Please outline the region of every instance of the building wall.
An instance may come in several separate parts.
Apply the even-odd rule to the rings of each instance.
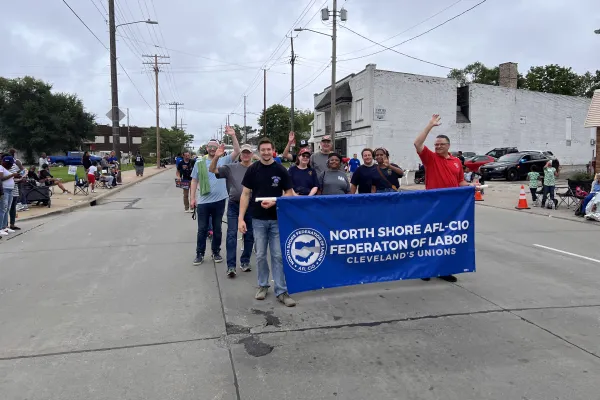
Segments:
[[[130,128],[129,137],[128,136],[128,127],[120,127],[120,135],[118,147],[119,151],[126,153],[130,150],[134,154],[138,151],[141,145],[143,134],[146,128],[132,126]],[[87,149],[95,152],[104,151],[109,151],[113,150],[112,135],[112,127],[107,125],[96,125],[95,137],[92,143],[87,145]],[[128,137],[130,140],[130,143],[128,143]]]
[[[456,99],[457,81],[449,79],[408,74],[379,70],[374,70],[374,107],[379,108],[385,110],[385,117],[381,120],[373,120],[373,147],[385,147],[390,153],[390,160],[406,168],[415,169],[420,161],[413,145],[414,140],[418,134],[426,125],[434,113],[440,113],[443,123],[432,132],[427,142],[430,147],[436,134],[447,134],[452,140],[457,136],[456,123]],[[375,112],[375,108],[369,110],[372,117]]]

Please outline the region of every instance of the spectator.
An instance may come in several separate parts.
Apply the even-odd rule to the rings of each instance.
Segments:
[[[84,168],[86,175],[89,175],[88,169],[92,166],[92,164],[90,156],[89,151],[85,151],[82,157],[82,164]]]
[[[72,193],[64,187],[61,178],[54,178],[50,173],[49,169],[48,164],[44,164],[40,173],[39,177],[39,181],[47,186],[57,186],[65,193]]]
[[[595,181],[593,182],[591,191],[585,198],[582,204],[582,214],[585,215],[585,213],[587,206],[592,199],[600,193],[600,173],[599,173],[595,175]]]
[[[2,157],[2,161],[0,167],[0,179],[2,182],[2,192],[3,194],[0,198],[0,236],[6,236],[15,231],[9,228],[9,216],[13,198],[13,192],[15,185],[14,178],[20,174],[10,172],[10,170],[13,166],[14,160],[12,156],[7,155]]]
[[[144,168],[145,161],[139,150],[138,150],[135,158],[134,165],[136,173],[136,176],[142,177],[143,176]]]
[[[176,166],[176,178],[180,181],[191,183],[192,177],[192,172],[195,165],[195,161],[190,158],[190,153],[186,151],[183,154],[183,156]],[[189,185],[187,188],[183,188],[183,194],[184,212],[193,212],[192,208],[190,208],[190,190]]]
[[[527,175],[529,181],[529,185],[530,191],[532,198],[533,203],[534,201],[534,207],[537,207],[537,192],[539,185],[539,179],[540,177],[539,170],[538,166],[534,165],[533,165],[530,170],[530,171]]]
[[[558,201],[555,197],[555,193],[556,179],[559,174],[558,170],[552,166],[554,161],[549,160],[546,164],[544,168],[544,173],[543,180],[544,186],[543,191],[543,195],[541,203],[541,208],[545,207],[546,201],[549,194],[551,200],[554,204],[554,209],[558,205]],[[548,204],[548,208],[552,208],[552,204]]]
[[[38,163],[38,167],[41,171],[43,165],[46,164],[47,164],[48,160],[47,161],[47,156],[45,152],[42,152],[39,158]]]
[[[328,168],[319,178],[320,190],[320,194],[325,195],[342,195],[350,193],[350,184],[346,174],[342,168],[342,157],[336,153],[329,153]]]
[[[20,166],[17,166],[16,159],[9,171],[11,173],[15,174],[14,181],[15,185],[12,193],[13,197],[10,208],[9,213],[9,229],[13,231],[22,230],[14,224],[16,223],[17,204],[20,198],[20,191],[22,191],[21,183],[23,179],[22,168],[22,164],[19,162]],[[14,154],[14,151],[11,153]]]
[[[350,177],[351,178],[354,173],[358,168],[361,164],[359,159],[358,161],[357,155],[358,154],[354,153],[352,158],[348,161]]]
[[[457,157],[461,162],[461,163],[464,167],[465,161],[465,156],[464,158],[463,153],[462,151],[458,151],[457,156]]]
[[[87,175],[88,183],[90,184],[92,193],[95,193],[96,171],[97,173],[97,163],[98,162],[94,161],[87,171]]]

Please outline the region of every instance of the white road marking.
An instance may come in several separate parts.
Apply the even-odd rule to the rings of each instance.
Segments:
[[[587,260],[598,263],[600,263],[600,260],[584,256],[569,252],[549,247],[537,244],[533,244],[533,246],[549,250],[567,255]]]

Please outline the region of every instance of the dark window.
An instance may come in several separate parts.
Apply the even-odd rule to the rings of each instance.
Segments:
[[[469,86],[465,86],[457,88],[457,102],[456,123],[470,123],[469,114]]]

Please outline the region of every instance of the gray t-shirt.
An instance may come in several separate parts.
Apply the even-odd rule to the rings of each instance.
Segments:
[[[319,181],[320,186],[322,191],[322,195],[341,195],[349,193],[350,189],[350,184],[348,180],[345,172],[340,170],[325,170],[321,175]]]
[[[311,155],[310,162],[311,166],[315,171],[317,175],[317,176],[321,176],[328,168],[327,163],[329,156],[328,154],[323,154],[322,152],[318,152]]]
[[[216,174],[216,179],[226,179],[227,191],[229,195],[229,199],[239,204],[243,188],[241,184],[245,174],[249,166],[247,167],[238,162],[234,163],[228,164],[223,165],[218,168],[218,174]]]

